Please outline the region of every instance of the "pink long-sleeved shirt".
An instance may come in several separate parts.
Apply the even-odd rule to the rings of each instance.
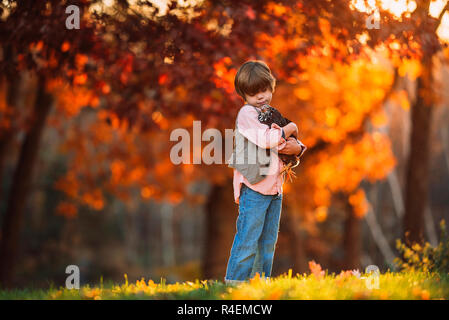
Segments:
[[[283,149],[286,145],[286,141],[282,136],[282,130],[277,126],[270,127],[258,121],[258,111],[251,105],[245,104],[240,110],[237,119],[237,123],[238,131],[251,142],[262,148],[267,149],[273,148],[278,151]],[[255,184],[250,184],[246,178],[241,173],[235,169],[233,171],[233,186],[235,203],[239,204],[240,191],[242,182],[250,188],[264,195],[283,194],[283,184],[284,180],[283,176],[280,172],[284,166],[283,162],[278,156],[276,152],[271,152],[271,158],[270,165],[267,177]],[[303,146],[301,142],[297,140],[299,144]]]

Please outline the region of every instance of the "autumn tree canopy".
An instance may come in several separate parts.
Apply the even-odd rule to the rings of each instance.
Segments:
[[[431,58],[445,47],[444,35],[440,30],[447,7],[445,3],[438,10],[428,1],[399,1],[400,9],[389,1],[201,1],[187,6],[172,1],[164,15],[149,1],[114,1],[111,6],[99,1],[71,1],[81,12],[80,29],[65,29],[67,1],[48,0],[35,2],[3,1],[0,5],[0,67],[2,78],[0,109],[0,171],[11,141],[24,134],[17,163],[6,206],[0,251],[2,279],[7,279],[13,269],[23,210],[33,166],[39,155],[39,143],[45,126],[56,128],[64,138],[59,150],[68,158],[67,171],[54,185],[68,196],[58,207],[57,212],[68,217],[74,217],[80,204],[100,211],[104,209],[107,196],[111,195],[127,202],[136,188],[142,199],[165,200],[177,205],[185,197],[198,204],[205,201],[187,191],[190,182],[205,179],[214,184],[222,184],[231,176],[226,166],[176,165],[170,162],[169,133],[176,128],[192,129],[192,120],[201,120],[202,128],[232,129],[236,114],[243,101],[234,93],[233,82],[236,70],[245,60],[258,59],[266,61],[277,79],[274,105],[300,125],[300,136],[309,149],[308,157],[299,168],[301,178],[285,186],[286,193],[294,195],[288,201],[310,232],[314,232],[316,223],[326,220],[333,194],[342,193],[347,197],[353,217],[360,219],[367,212],[369,205],[360,186],[363,180],[382,180],[396,164],[387,137],[374,129],[384,123],[383,103],[393,95],[398,76],[413,74],[418,81],[417,98],[412,107],[414,111],[431,106],[435,100],[432,89]],[[410,158],[405,226],[418,239],[424,202],[418,205],[412,200],[427,187],[425,153],[429,114],[414,116],[416,130],[425,132],[415,139],[423,139],[420,153],[412,146]],[[36,92],[35,102],[25,105],[17,103],[22,79],[29,75]],[[367,28],[367,20],[373,13],[379,21],[380,29]],[[417,165],[424,166],[424,171],[416,171]]]

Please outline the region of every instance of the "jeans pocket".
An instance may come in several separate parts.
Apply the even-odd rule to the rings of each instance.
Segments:
[[[248,188],[244,183],[241,184],[240,195],[243,195],[246,191]]]

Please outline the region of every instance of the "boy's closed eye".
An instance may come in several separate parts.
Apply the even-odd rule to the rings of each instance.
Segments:
[[[258,94],[261,93],[263,93],[268,90],[268,88],[264,88],[264,89],[256,93],[252,94],[246,94],[250,97],[253,97]]]

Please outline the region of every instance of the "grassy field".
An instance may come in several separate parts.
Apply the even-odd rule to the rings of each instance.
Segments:
[[[124,275],[124,283],[120,284],[109,282],[95,286],[85,285],[79,289],[55,288],[53,284],[46,290],[23,289],[5,290],[0,287],[0,300],[17,299],[54,299],[58,300],[69,299],[109,300],[116,299],[137,299],[172,300],[176,299],[215,300],[259,300],[263,299],[274,300],[280,299],[305,300],[344,300],[363,299],[386,300],[410,300],[449,299],[449,238],[444,219],[440,223],[440,242],[434,247],[427,242],[423,245],[415,244],[408,246],[397,239],[396,246],[400,255],[394,259],[394,267],[399,272],[388,271],[384,273],[375,273],[362,274],[357,270],[348,270],[330,274],[314,261],[309,261],[310,273],[292,275],[292,270],[277,277],[266,280],[258,275],[246,282],[236,285],[227,285],[221,281],[213,280],[202,280],[188,281],[181,283],[167,284],[165,279],[161,278],[159,283],[155,283],[151,278],[147,281],[143,278],[133,283],[129,283],[127,275]]]
[[[348,299],[442,299],[447,300],[449,296],[449,274],[442,275],[437,273],[421,272],[387,272],[379,275],[378,287],[372,278],[362,278],[370,275],[349,271],[343,271],[338,275],[315,269],[311,274],[294,275],[290,272],[267,281],[257,275],[248,282],[237,285],[227,285],[220,281],[195,280],[194,282],[189,282],[166,284],[163,278],[158,284],[151,280],[142,279],[134,283],[128,283],[126,273],[124,283],[120,284],[108,283],[93,287],[84,286],[79,289],[53,288],[46,290],[0,290],[0,299],[129,299],[221,299],[225,300],[266,299],[272,300],[281,299],[335,299],[339,300]]]

